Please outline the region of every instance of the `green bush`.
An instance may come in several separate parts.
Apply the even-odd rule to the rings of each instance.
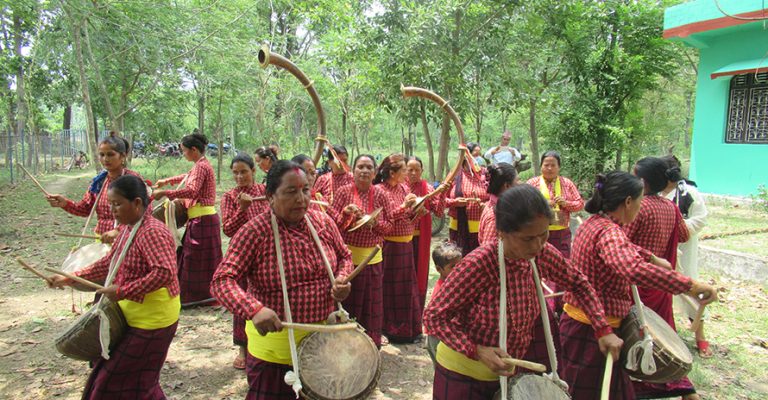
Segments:
[[[757,194],[750,196],[754,202],[753,206],[760,211],[768,213],[768,188],[762,184],[757,187]]]

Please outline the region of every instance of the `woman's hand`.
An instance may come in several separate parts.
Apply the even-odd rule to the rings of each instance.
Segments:
[[[357,205],[353,204],[349,204],[343,209],[343,213],[350,215],[357,216],[355,217],[360,217],[361,211]]]
[[[614,361],[618,361],[620,354],[621,349],[623,345],[623,340],[619,338],[616,334],[612,333],[601,337],[598,341],[599,348],[602,353],[607,355],[609,352],[612,356]]]
[[[343,279],[339,278],[335,278],[334,282],[332,287],[331,294],[334,300],[339,302],[345,300],[349,295],[351,291],[351,283],[344,283]]]
[[[243,212],[249,208],[253,201],[253,199],[249,194],[245,193],[240,193],[237,200],[240,208]]]
[[[59,194],[52,194],[45,197],[51,207],[53,207],[64,208],[67,204],[68,201],[67,198]]]
[[[467,198],[463,197],[459,197],[461,198],[455,198],[453,205],[455,207],[466,207],[468,203]]]
[[[405,207],[410,207],[416,201],[417,197],[415,194],[411,193],[410,193],[405,197],[403,205]]]
[[[264,307],[252,317],[252,321],[259,334],[263,336],[270,332],[277,332],[282,330],[282,324],[276,313],[271,308]]]
[[[709,304],[718,300],[718,296],[716,288],[708,284],[698,281],[694,280],[693,285],[691,289],[687,294],[697,299],[701,305],[705,305]]]
[[[497,347],[488,347],[477,345],[477,352],[478,360],[494,372],[501,376],[512,376],[514,373],[514,367],[504,362],[502,358],[511,357],[504,351]]]
[[[566,204],[566,199],[561,196],[556,196],[553,200],[554,204],[555,204],[560,207],[564,207]]]
[[[114,241],[117,237],[119,233],[119,230],[115,229],[113,229],[102,234],[100,239],[102,243],[109,244],[113,243]]]
[[[168,184],[167,180],[165,179],[160,179],[156,181],[154,186],[152,187],[155,188],[160,188]]]
[[[59,275],[55,275],[48,278],[47,283],[49,288],[62,288],[66,286],[70,286],[75,282],[69,278]]]
[[[155,199],[159,199],[165,196],[166,190],[158,189],[160,190],[154,190],[152,193],[152,197]]]
[[[118,298],[118,290],[119,286],[114,284],[107,287],[100,289],[96,290],[96,293],[101,294],[108,298],[110,300],[114,302],[115,302],[121,299]]]

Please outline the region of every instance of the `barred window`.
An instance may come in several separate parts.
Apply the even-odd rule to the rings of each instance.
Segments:
[[[768,71],[764,73],[735,75],[731,80],[728,113],[728,118],[725,137],[726,143],[757,143],[768,144]]]

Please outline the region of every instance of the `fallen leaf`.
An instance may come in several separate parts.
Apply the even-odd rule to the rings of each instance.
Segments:
[[[40,326],[37,327],[30,331],[32,333],[36,333],[42,331],[42,327],[38,327]]]

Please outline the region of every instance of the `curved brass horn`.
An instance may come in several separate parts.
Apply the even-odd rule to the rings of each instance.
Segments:
[[[326,127],[325,114],[320,100],[311,80],[294,64],[286,58],[276,53],[272,53],[267,45],[263,45],[258,53],[258,60],[261,67],[266,68],[269,64],[286,70],[298,79],[306,90],[311,98],[317,113],[318,125],[318,131],[317,136],[320,138],[326,138]],[[316,140],[316,146],[313,161],[317,165],[322,155],[324,144],[321,140]]]
[[[415,87],[406,87],[401,85],[401,92],[405,98],[414,97],[421,97],[432,101],[440,106],[449,116],[453,122],[458,133],[460,144],[459,155],[456,164],[443,181],[443,185],[439,186],[436,190],[419,199],[414,203],[413,208],[415,209],[422,205],[427,199],[445,190],[452,184],[455,177],[463,163],[466,152],[466,149],[463,147],[465,143],[463,126],[460,119],[454,109],[448,103],[445,99],[433,92],[427,89]]]

